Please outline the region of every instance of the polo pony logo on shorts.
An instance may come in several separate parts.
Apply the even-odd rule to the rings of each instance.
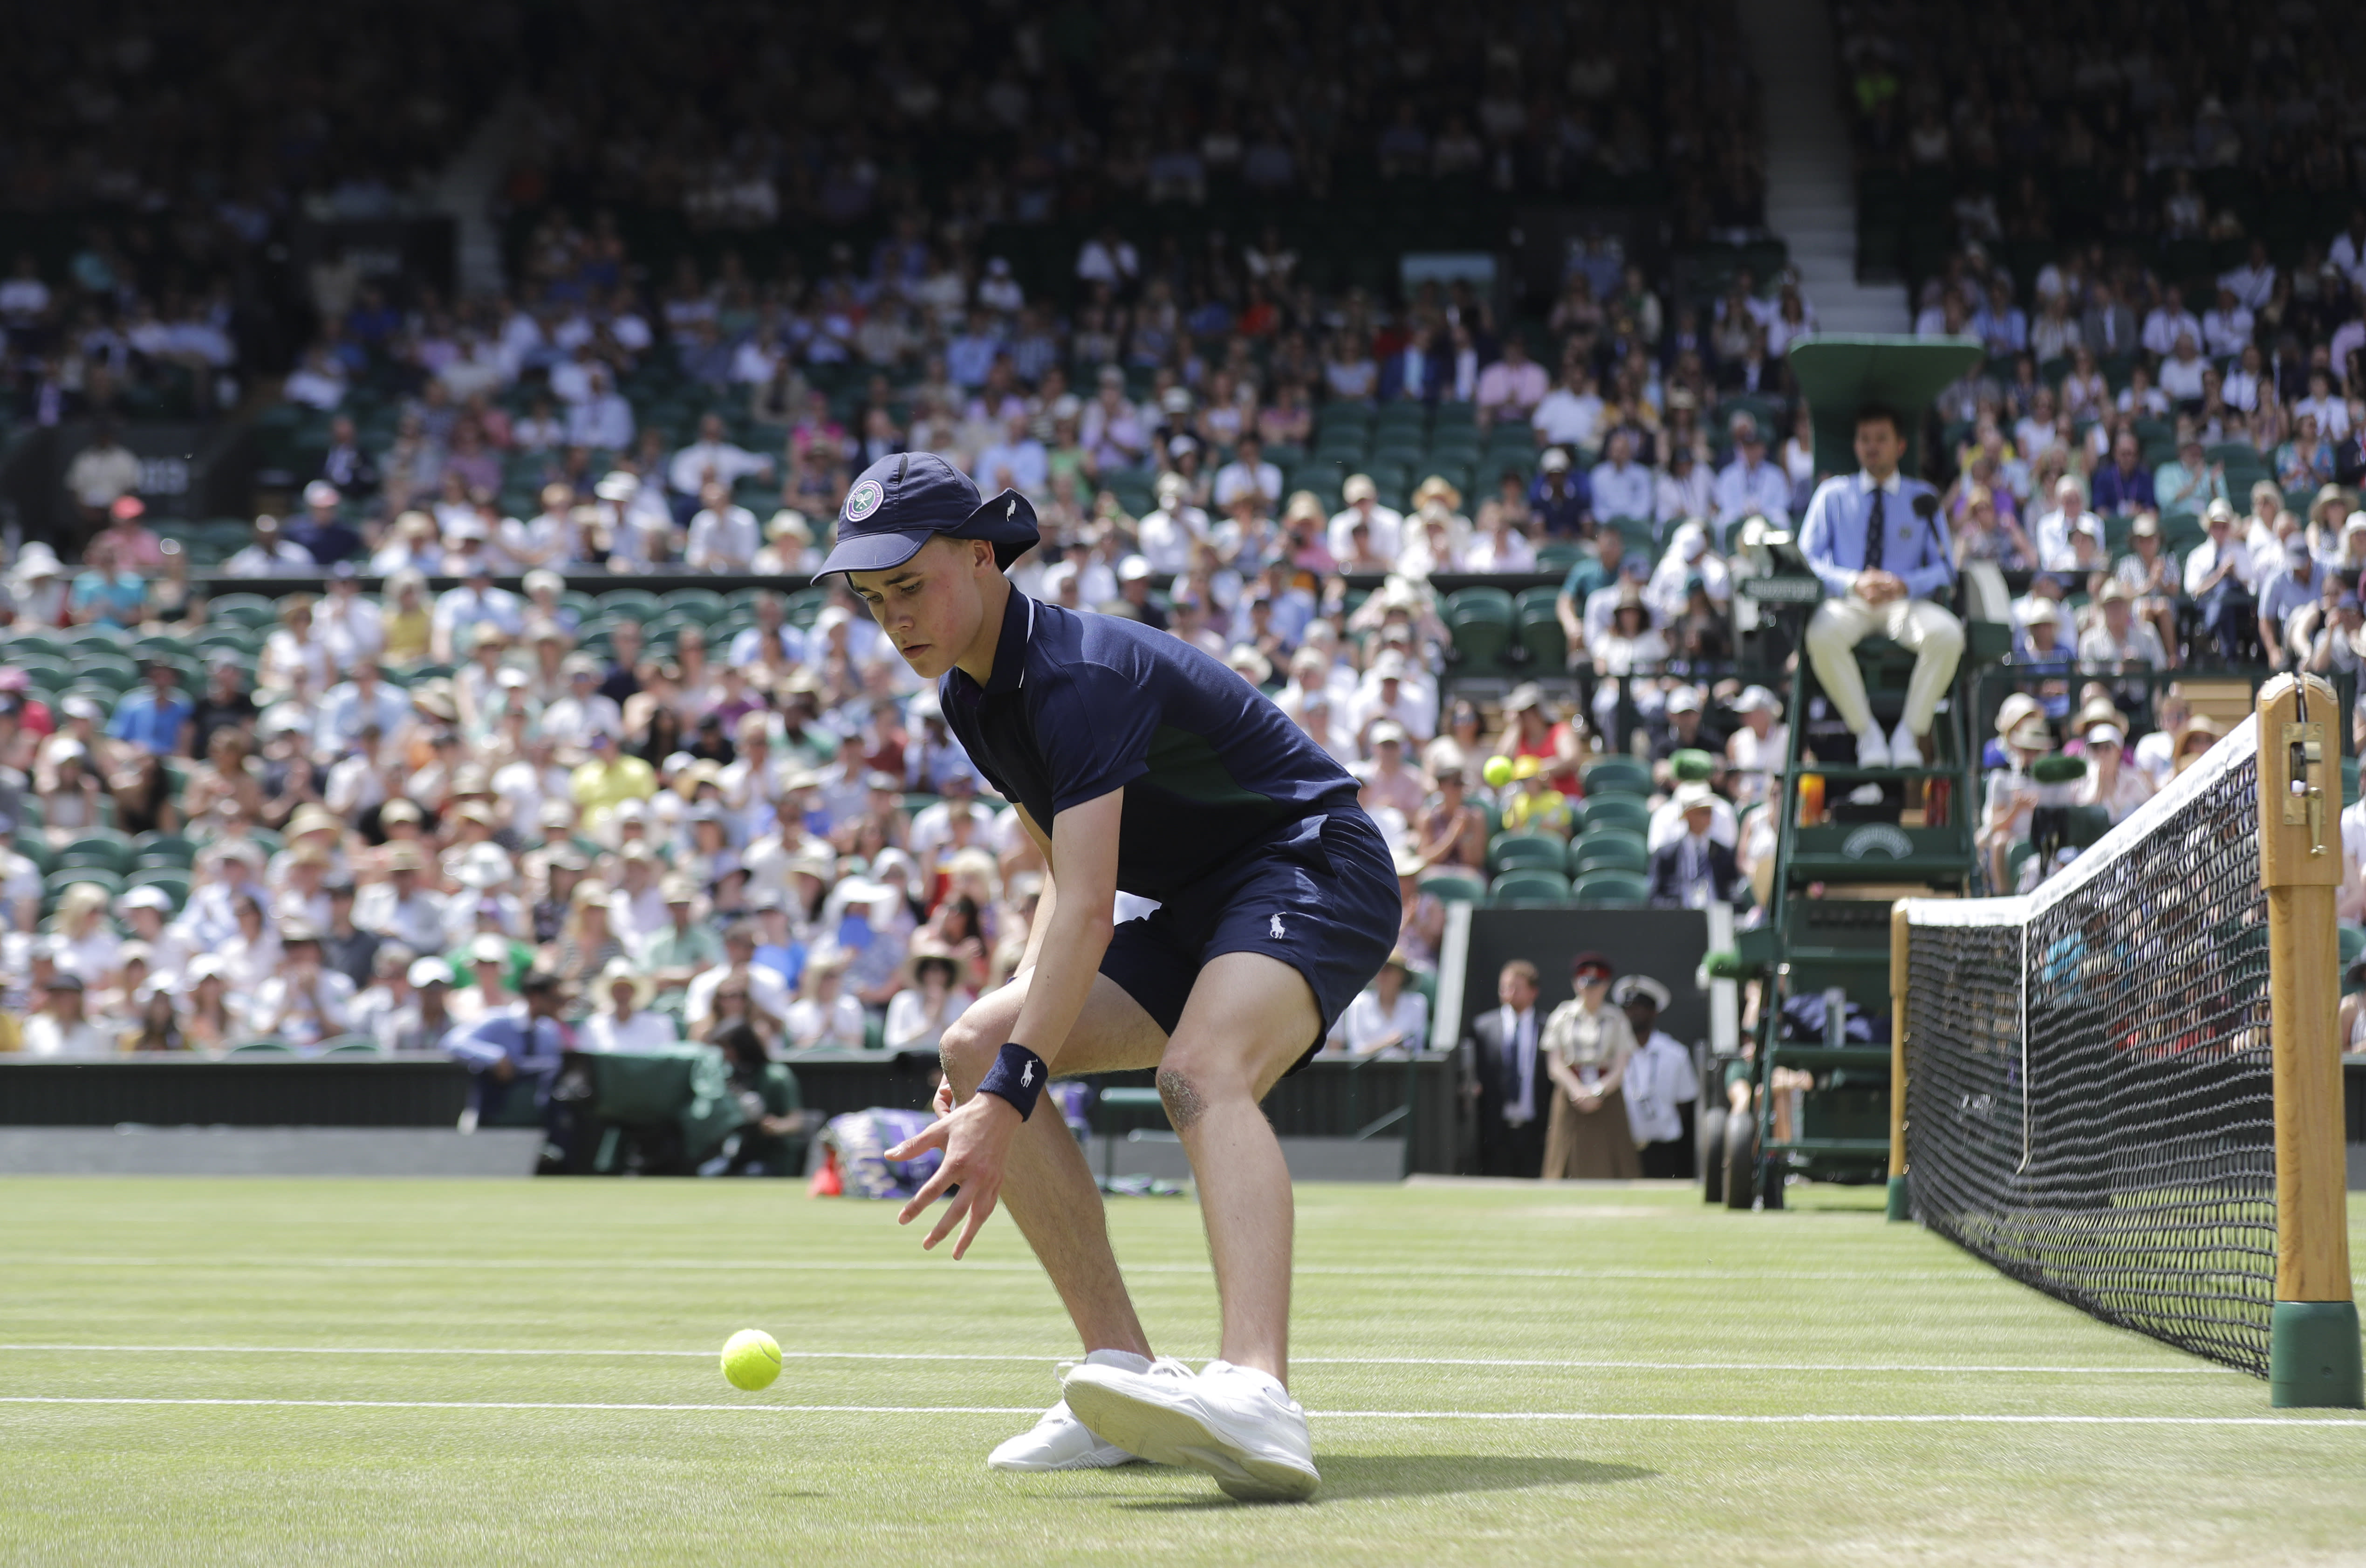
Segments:
[[[1269,933],[1272,938],[1278,940],[1285,938],[1286,933],[1282,919],[1279,913],[1270,917],[1270,927]]]
[[[874,513],[882,503],[884,497],[881,486],[876,480],[866,479],[857,483],[849,493],[845,507],[845,516],[849,522],[861,522]]]

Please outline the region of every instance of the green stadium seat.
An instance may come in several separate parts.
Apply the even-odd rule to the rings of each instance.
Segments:
[[[125,879],[125,889],[144,886],[155,886],[165,892],[172,899],[175,913],[186,907],[193,881],[186,869],[162,867],[134,870]]]
[[[1522,591],[1515,602],[1516,634],[1518,646],[1526,662],[1535,669],[1558,675],[1568,670],[1567,637],[1559,620],[1556,607],[1557,589],[1539,587]]]
[[[294,1057],[300,1054],[296,1046],[284,1040],[266,1038],[260,1038],[239,1042],[229,1046],[223,1055],[230,1056],[249,1057]]]
[[[700,588],[686,588],[670,591],[663,596],[662,604],[668,611],[688,611],[697,615],[702,623],[720,615],[728,608],[725,596],[717,591]]]
[[[1425,879],[1420,885],[1423,891],[1436,897],[1442,903],[1478,903],[1486,897],[1485,885],[1474,877],[1452,874],[1438,874]]]
[[[1580,809],[1580,823],[1586,831],[1606,824],[1631,828],[1639,833],[1647,830],[1650,819],[1650,807],[1644,799],[1632,795],[1612,794],[1590,797],[1583,801]]]
[[[1574,898],[1582,906],[1640,906],[1648,902],[1649,884],[1645,877],[1631,872],[1609,870],[1591,871],[1578,879],[1572,889]]]
[[[136,863],[138,852],[133,840],[126,835],[111,829],[96,829],[81,834],[60,846],[60,864],[96,864],[119,872],[129,872]]]
[[[1647,874],[1650,866],[1649,853],[1642,840],[1621,835],[1602,835],[1578,840],[1568,847],[1568,863],[1572,878],[1581,879],[1589,873],[1600,871],[1615,871],[1638,874]]]
[[[1566,904],[1570,899],[1571,888],[1567,878],[1558,871],[1537,866],[1506,872],[1495,877],[1490,886],[1489,905],[1498,907],[1513,904],[1536,903]]]
[[[1650,767],[1636,757],[1608,756],[1585,765],[1581,773],[1583,788],[1589,797],[1617,795],[1646,796],[1651,793],[1651,776]]]
[[[1567,851],[1562,840],[1549,834],[1513,831],[1497,834],[1489,843],[1488,859],[1490,868],[1498,873],[1534,867],[1542,867],[1559,870],[1565,861]]]
[[[658,615],[662,606],[658,595],[645,590],[616,590],[602,594],[600,603],[602,615],[612,620],[621,618],[645,622]]]
[[[84,884],[99,886],[111,899],[122,891],[126,880],[121,874],[100,866],[62,866],[46,874],[43,883],[45,893],[51,901],[60,897],[73,886]]]
[[[363,1035],[347,1035],[327,1042],[320,1049],[319,1054],[321,1057],[382,1059],[389,1054],[377,1040]]]
[[[262,595],[248,593],[232,593],[215,597],[209,602],[208,614],[212,620],[230,623],[247,627],[266,627],[277,620],[277,609],[274,601]]]

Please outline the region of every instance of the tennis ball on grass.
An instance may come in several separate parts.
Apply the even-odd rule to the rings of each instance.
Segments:
[[[735,1387],[750,1392],[764,1389],[776,1380],[782,1367],[782,1351],[771,1335],[756,1329],[743,1329],[729,1337],[721,1352],[721,1366],[724,1375]]]
[[[1512,760],[1507,756],[1498,755],[1488,759],[1482,769],[1482,776],[1489,786],[1500,788],[1511,782],[1513,768]]]

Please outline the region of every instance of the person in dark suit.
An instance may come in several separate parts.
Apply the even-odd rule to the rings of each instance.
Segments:
[[[1537,967],[1527,960],[1513,960],[1503,966],[1498,977],[1498,1008],[1475,1018],[1463,1047],[1476,1080],[1473,1086],[1479,1103],[1478,1165],[1482,1175],[1536,1179],[1541,1169],[1550,1085],[1539,1050],[1542,1022],[1536,1007],[1539,990]]]
[[[1696,782],[1680,785],[1674,799],[1684,815],[1685,831],[1651,853],[1650,899],[1653,906],[1697,908],[1730,900],[1740,880],[1734,852],[1710,836],[1715,799],[1709,785]]]
[[[2140,347],[2139,324],[2132,309],[2117,300],[2108,286],[2098,282],[2090,291],[2091,302],[2081,319],[2081,341],[2100,358],[2114,358],[2135,354]]]

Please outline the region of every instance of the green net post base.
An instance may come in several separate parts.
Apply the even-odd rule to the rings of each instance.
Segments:
[[[1891,1223],[1902,1223],[1910,1220],[1910,1207],[1909,1190],[1909,1175],[1898,1175],[1887,1178],[1887,1220]]]
[[[2277,1408],[2328,1407],[2366,1409],[2366,1378],[2362,1378],[2360,1318],[2353,1302],[2313,1303],[2277,1302],[2273,1306],[2270,1323],[2270,1384],[2271,1405]]]

